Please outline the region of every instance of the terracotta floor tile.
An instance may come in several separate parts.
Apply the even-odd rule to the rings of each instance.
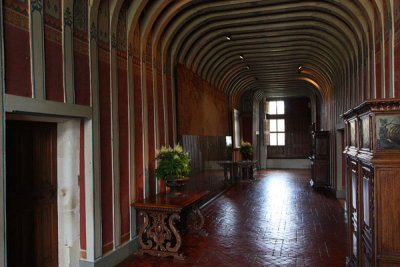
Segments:
[[[337,200],[322,192],[316,191],[309,187],[309,170],[269,170],[259,172],[256,181],[237,184],[224,194],[202,210],[206,220],[205,227],[209,234],[207,237],[192,235],[184,235],[184,251],[187,255],[186,259],[182,261],[166,258],[132,255],[119,266],[234,266],[242,267],[249,266],[287,266],[328,267],[345,266],[346,242],[346,218],[341,205]]]

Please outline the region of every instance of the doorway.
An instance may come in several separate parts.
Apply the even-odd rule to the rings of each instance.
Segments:
[[[7,266],[58,266],[58,226],[57,203],[57,124],[53,123],[18,121],[7,120],[6,125],[6,179],[7,241]]]

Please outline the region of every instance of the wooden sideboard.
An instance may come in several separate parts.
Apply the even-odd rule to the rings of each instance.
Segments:
[[[329,165],[329,131],[311,131],[312,141],[312,153],[309,158],[311,162],[311,179],[310,184],[315,188],[322,188],[329,187]]]
[[[374,99],[363,103],[357,107],[346,112],[343,116],[345,123],[345,138],[346,145],[345,150],[347,170],[347,197],[349,222],[348,227],[348,240],[349,244],[348,261],[349,266],[378,266],[387,267],[400,266],[400,99]]]

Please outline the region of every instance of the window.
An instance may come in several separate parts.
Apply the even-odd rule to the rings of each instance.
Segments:
[[[269,101],[268,104],[268,114],[271,115],[283,115],[284,113],[284,101]]]
[[[284,105],[284,101],[268,101],[267,104],[266,124],[266,129],[268,133],[266,137],[266,141],[268,145],[273,146],[285,146],[285,125],[284,112],[285,108]]]
[[[270,134],[270,145],[273,146],[284,146],[285,144],[285,120],[283,119],[270,119],[270,130],[269,128]]]

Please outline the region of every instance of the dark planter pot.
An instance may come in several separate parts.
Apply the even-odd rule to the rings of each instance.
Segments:
[[[242,153],[241,156],[242,154],[242,160],[252,160],[253,158],[253,156],[254,155],[250,154],[245,153],[247,154]]]
[[[185,182],[186,182],[190,179],[187,177],[184,177],[175,179],[167,180],[166,181],[166,185],[170,190],[170,194],[178,195],[182,193],[182,192]]]

